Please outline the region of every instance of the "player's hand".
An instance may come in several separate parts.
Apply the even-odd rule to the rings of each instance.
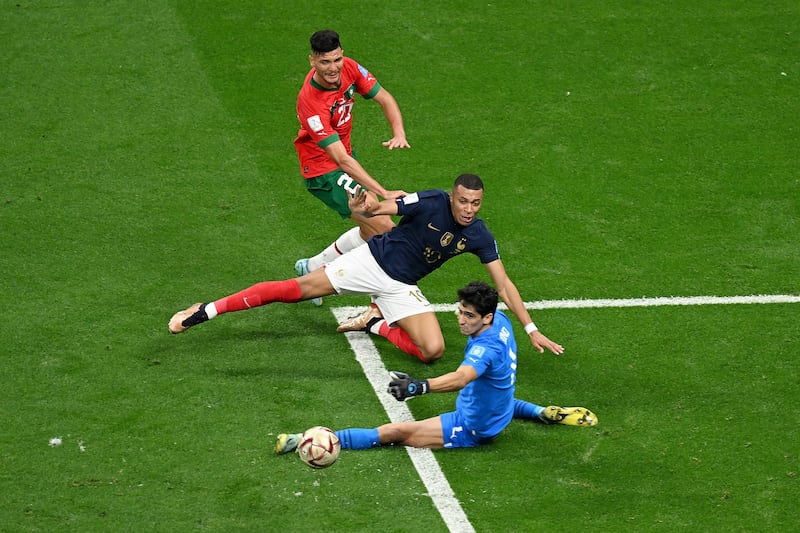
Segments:
[[[405,137],[406,136],[396,136],[382,143],[382,145],[390,150],[397,148],[410,148],[410,145]]]
[[[385,199],[396,200],[403,197],[408,196],[408,195],[409,194],[402,190],[387,190],[386,193]]]
[[[563,354],[564,350],[563,346],[553,341],[552,341],[538,330],[532,332],[529,336],[531,343],[540,353],[544,353],[545,348],[546,349],[557,355]]]
[[[403,401],[409,398],[427,393],[429,389],[429,385],[427,380],[417,380],[405,373],[397,371],[390,371],[391,380],[388,387],[388,392],[394,396],[399,401]]]
[[[348,203],[351,212],[356,212],[361,214],[368,215],[379,203],[377,196],[373,193],[357,185],[356,192],[351,194]]]

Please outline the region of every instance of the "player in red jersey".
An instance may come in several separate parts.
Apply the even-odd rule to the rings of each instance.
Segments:
[[[403,190],[388,190],[372,177],[354,157],[351,144],[352,112],[356,94],[375,101],[381,106],[392,131],[392,137],[383,143],[388,149],[411,148],[406,138],[401,112],[395,99],[367,69],[343,54],[338,34],[331,30],[321,30],[311,36],[310,71],[306,77],[297,99],[297,114],[301,129],[294,141],[307,190],[344,218],[351,218],[359,226],[346,232],[319,254],[311,258],[298,260],[294,266],[299,276],[305,275],[362,244],[371,236],[389,231],[395,224],[389,216],[367,218],[350,211],[348,200],[361,186],[386,199],[395,199],[406,194]],[[321,298],[312,299],[317,306],[321,303]]]

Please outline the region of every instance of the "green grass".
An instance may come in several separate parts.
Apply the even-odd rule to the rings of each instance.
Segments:
[[[328,298],[325,307],[275,305],[224,317],[178,338],[166,334],[166,322],[174,311],[198,300],[219,297],[264,279],[289,277],[295,259],[315,252],[348,227],[303,190],[291,141],[297,129],[293,101],[307,69],[307,36],[325,26],[341,31],[345,51],[369,67],[401,103],[412,150],[387,152],[380,144],[388,132],[377,105],[358,103],[354,142],[365,168],[392,189],[448,188],[457,173],[476,172],[488,183],[483,215],[498,239],[504,263],[526,300],[709,295],[800,294],[800,183],[797,178],[800,104],[800,10],[795,2],[422,2],[345,4],[182,1],[50,1],[0,2],[0,209],[1,343],[0,522],[3,531],[269,531],[311,528],[345,531],[447,530],[406,454],[395,448],[343,453],[334,468],[312,472],[292,457],[275,457],[270,449],[277,433],[315,425],[372,427],[388,420],[343,336],[337,334],[330,306],[361,304],[359,297]],[[522,348],[518,396],[537,402],[585,405],[599,413],[600,425],[590,430],[513,423],[496,443],[482,449],[434,452],[476,531],[793,531],[799,483],[797,391],[800,328],[796,304],[538,311],[533,315],[545,333],[568,348],[560,359]],[[377,338],[385,365],[426,378],[454,368],[465,344],[449,314],[441,317],[449,351],[442,362],[424,367]],[[450,303],[458,286],[487,276],[475,259],[460,259],[423,280],[422,288],[433,302]],[[453,395],[431,395],[409,404],[418,419],[451,409]],[[65,443],[52,449],[47,440],[58,435]]]

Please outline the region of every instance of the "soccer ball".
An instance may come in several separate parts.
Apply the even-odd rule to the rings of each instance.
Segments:
[[[297,448],[297,452],[303,462],[313,468],[325,468],[333,464],[337,459],[339,455],[341,447],[339,439],[331,429],[321,426],[315,426],[305,431],[302,435],[299,444]]]

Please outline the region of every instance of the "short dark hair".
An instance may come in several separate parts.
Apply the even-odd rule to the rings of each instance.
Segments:
[[[313,34],[310,39],[311,50],[313,54],[321,54],[333,51],[341,47],[339,35],[336,31],[330,30],[320,30]]]
[[[460,174],[456,179],[454,183],[454,188],[460,185],[467,189],[472,190],[484,190],[484,185],[480,177],[474,174]]]
[[[498,302],[498,294],[496,290],[485,282],[474,281],[457,291],[459,301],[472,306],[483,317],[490,313],[495,313]]]

